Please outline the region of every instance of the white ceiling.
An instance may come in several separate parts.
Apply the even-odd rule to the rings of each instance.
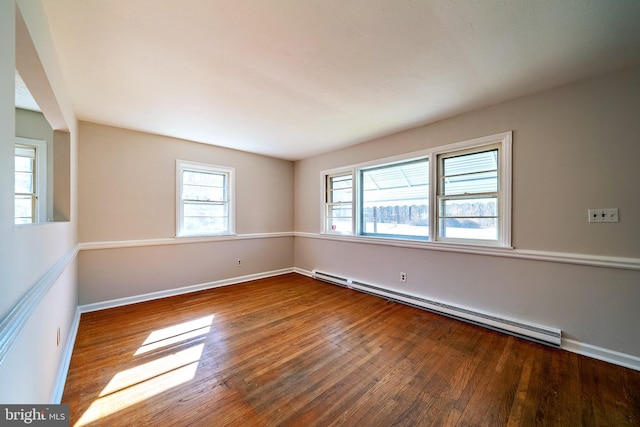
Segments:
[[[75,111],[80,119],[295,160],[421,125],[460,113],[640,62],[640,0],[201,0],[44,0],[51,30]]]

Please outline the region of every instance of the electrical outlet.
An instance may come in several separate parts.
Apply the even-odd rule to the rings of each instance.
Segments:
[[[406,282],[407,280],[407,273],[403,272],[401,272],[400,275],[400,281],[402,282]]]
[[[237,261],[237,267],[241,267],[242,261],[243,260],[239,259]]]

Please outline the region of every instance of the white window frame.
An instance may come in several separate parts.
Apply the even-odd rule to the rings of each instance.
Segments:
[[[35,149],[34,187],[34,194],[35,198],[34,205],[34,215],[33,222],[28,224],[15,224],[18,225],[26,225],[47,222],[47,142],[43,140],[39,140],[28,138],[16,137],[15,142],[15,147],[23,146]]]
[[[327,187],[328,177],[352,173],[354,188],[354,199],[352,216],[355,220],[352,234],[354,238],[363,239],[371,238],[378,239],[389,237],[368,234],[364,235],[360,232],[361,227],[359,223],[362,210],[358,195],[361,184],[358,180],[359,170],[383,165],[403,162],[426,157],[429,161],[429,238],[424,240],[420,239],[425,245],[461,245],[498,247],[511,248],[512,160],[512,131],[495,134],[392,157],[345,167],[321,171],[322,196],[321,234],[338,234],[327,229]],[[438,209],[438,196],[440,167],[439,163],[441,156],[448,156],[458,152],[468,152],[481,151],[492,146],[499,146],[498,187],[498,235],[496,240],[484,240],[453,238],[439,238]],[[396,240],[405,240],[415,242],[414,238],[400,236],[396,237],[391,236]]]
[[[324,175],[323,184],[323,224],[322,228],[326,231],[327,234],[345,235],[354,235],[356,224],[356,219],[354,215],[355,212],[356,200],[355,182],[356,178],[354,175],[354,170],[349,170],[336,173],[332,173]],[[348,204],[350,203],[352,212],[351,219],[351,226],[349,231],[345,232],[328,228],[329,212],[332,206],[339,205],[344,206]],[[350,176],[352,184],[352,198],[350,202],[344,202],[342,203],[330,201],[329,192],[331,191],[329,185],[331,178],[340,177],[344,176]]]
[[[176,237],[222,236],[235,234],[235,168],[183,160],[176,160]],[[182,197],[183,189],[183,171],[190,171],[220,174],[226,175],[227,182],[227,200],[226,200],[228,212],[228,229],[221,232],[190,233],[184,232],[184,201]]]

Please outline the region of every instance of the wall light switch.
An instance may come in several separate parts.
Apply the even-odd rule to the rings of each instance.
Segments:
[[[618,208],[606,208],[608,209],[603,209],[603,218],[604,218],[603,222],[612,222],[616,223],[619,222]]]
[[[619,222],[618,208],[608,208],[606,209],[588,209],[588,222],[597,222],[601,223],[604,222],[615,223]]]
[[[602,220],[602,216],[603,212],[602,209],[588,209],[588,222],[603,222]]]

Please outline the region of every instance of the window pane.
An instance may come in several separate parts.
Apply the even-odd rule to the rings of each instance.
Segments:
[[[361,191],[362,207],[362,232],[366,233],[405,236],[428,237],[428,183],[429,172],[427,159],[416,161],[370,169],[361,171],[361,180],[363,187]]]
[[[352,202],[352,183],[353,179],[350,173],[349,175],[329,177],[328,192],[328,196],[327,201],[331,203],[346,202]]]
[[[228,217],[184,217],[183,234],[217,234],[226,232],[228,229]]]
[[[350,234],[352,233],[352,204],[345,204],[343,205],[334,205],[328,206],[326,230],[339,233]]]
[[[18,172],[33,172],[34,168],[34,159],[25,157],[21,157],[17,156],[15,158],[15,171]]]
[[[15,195],[15,223],[18,224],[33,223],[33,207],[32,196]]]
[[[441,199],[440,210],[439,217],[476,217],[497,216],[498,206],[497,197],[480,198],[475,198],[471,199],[467,198],[457,199]]]
[[[184,207],[184,217],[220,217],[227,216],[227,205],[218,203],[207,203],[189,202],[185,202]]]
[[[185,202],[184,206],[183,225],[183,233],[188,234],[209,234],[222,233],[228,231],[228,217],[226,204],[210,203]]]
[[[226,174],[220,174],[192,171],[183,171],[183,183],[182,196],[183,200],[221,201],[226,201]]]
[[[442,218],[440,221],[440,237],[483,240],[498,240],[498,218],[466,218],[462,219],[450,218]]]
[[[443,168],[442,177],[442,194],[446,195],[463,194],[485,193],[498,191],[498,149],[452,157],[444,158],[442,164]]]
[[[29,172],[15,172],[15,193],[34,193],[33,180],[33,173]]]
[[[498,204],[497,197],[486,197],[488,198],[458,199],[442,199],[440,205],[440,237],[471,239],[494,240],[498,239]]]
[[[347,189],[342,189],[334,190],[330,192],[330,199],[329,201],[333,203],[340,202],[351,202],[352,200],[352,189],[350,188],[345,188]]]
[[[468,194],[481,193],[498,192],[498,176],[497,171],[491,171],[465,175],[447,177],[443,179],[444,195]]]
[[[217,187],[226,187],[226,175],[222,174],[194,171],[187,170],[183,172],[183,184],[198,185],[202,186]]]
[[[404,236],[425,237],[429,236],[429,228],[428,203],[422,205],[382,206],[375,206],[363,209],[363,232],[367,234],[380,234]]]
[[[183,188],[183,195],[182,193],[183,200],[190,200],[213,201],[226,201],[226,189],[222,188],[191,185],[184,185]]]
[[[498,166],[498,149],[493,149],[493,150],[445,158],[443,174],[447,176],[466,174],[486,171],[497,170]]]
[[[353,175],[349,174],[347,175],[346,175],[330,177],[330,188],[335,190],[336,189],[352,188],[352,176]]]

